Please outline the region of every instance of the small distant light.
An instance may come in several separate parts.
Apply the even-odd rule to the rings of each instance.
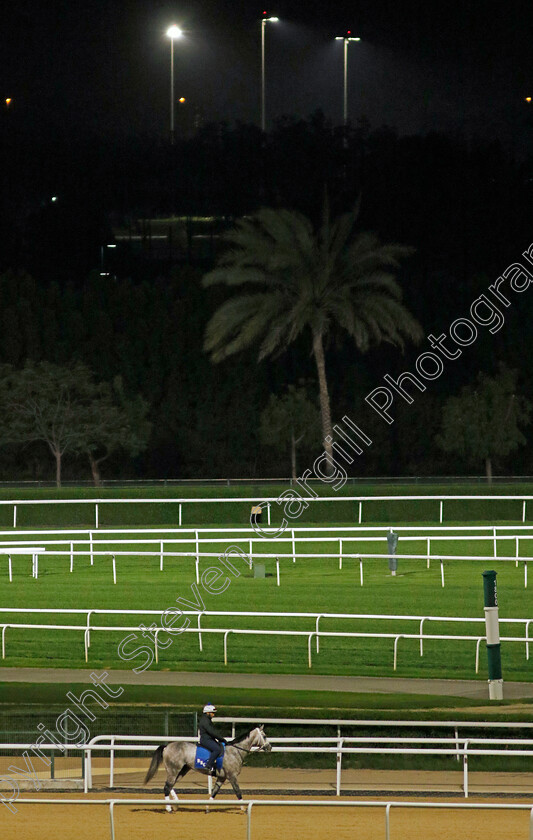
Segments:
[[[532,97],[525,97],[525,101],[530,104],[532,101]]]
[[[179,100],[180,103],[184,103],[186,102],[186,98],[185,97],[181,97]]]
[[[56,202],[58,199],[58,197],[56,196],[52,196],[51,199],[52,202]]]
[[[351,30],[348,30],[347,33],[347,35],[351,35]]]
[[[6,98],[5,101],[6,106],[9,106],[11,104],[12,100],[11,98]]]

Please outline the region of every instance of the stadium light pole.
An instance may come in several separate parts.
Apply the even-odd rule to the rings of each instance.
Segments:
[[[183,33],[181,29],[174,24],[167,29],[166,34],[170,39],[171,45],[170,79],[170,140],[171,144],[175,143],[174,110],[174,100],[175,96],[174,91],[174,41],[182,37]]]
[[[347,93],[348,91],[348,73],[347,69],[348,49],[348,44],[351,42],[360,41],[360,37],[351,37],[351,31],[348,31],[345,36],[337,36],[334,40],[342,40],[344,43],[344,75],[343,98],[343,117],[344,127],[346,128],[348,120]]]
[[[267,22],[279,22],[279,17],[266,17],[267,12],[263,12],[263,17],[261,21],[261,128],[262,132],[265,132],[266,119],[265,118],[265,30]]]

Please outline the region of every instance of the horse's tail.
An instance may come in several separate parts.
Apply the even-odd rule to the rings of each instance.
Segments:
[[[145,785],[150,781],[157,771],[163,759],[163,752],[166,746],[161,745],[154,752],[152,757],[150,766],[144,780]]]

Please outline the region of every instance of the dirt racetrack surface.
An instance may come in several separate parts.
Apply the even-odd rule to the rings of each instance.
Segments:
[[[374,807],[253,806],[251,830],[252,840],[299,840],[304,837],[318,840],[385,840],[385,802],[401,802],[401,797],[371,797],[372,801],[381,805]],[[393,806],[390,819],[390,840],[456,840],[528,840],[530,811],[485,810],[481,811],[410,808],[406,806],[424,799],[404,799],[405,807]],[[247,817],[236,805],[224,811],[214,809],[207,815],[203,806],[187,805],[170,814],[166,812],[162,801],[161,807],[142,804],[115,807],[115,840],[152,840],[159,837],[191,838],[205,840],[220,836],[224,840],[246,840]],[[0,817],[2,840],[107,840],[110,836],[109,806],[103,804],[67,805],[69,799],[84,797],[79,794],[24,794],[20,798],[62,798],[66,803],[60,805],[18,804],[18,813],[12,814],[4,806]],[[465,798],[439,798],[439,803],[465,804]],[[507,799],[496,804],[509,804],[515,801],[532,808],[533,802]],[[491,799],[475,797],[467,802],[495,803]],[[110,795],[98,796],[90,794],[89,799],[107,799]],[[142,796],[123,795],[123,799],[147,798]],[[350,797],[348,801],[357,801],[357,797]]]

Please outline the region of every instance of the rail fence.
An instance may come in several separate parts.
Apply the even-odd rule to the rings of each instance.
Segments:
[[[410,501],[419,502],[434,501],[438,503],[438,519],[442,524],[444,517],[444,503],[456,501],[465,502],[516,502],[516,519],[521,518],[522,522],[526,521],[527,503],[533,501],[533,495],[448,495],[444,494],[432,495],[355,496],[317,496],[312,491],[303,497],[309,503],[354,504],[354,516],[361,525],[363,518],[363,504],[368,506],[375,502],[385,502],[389,503]],[[94,507],[94,515],[95,529],[100,527],[100,508],[109,505],[176,505],[178,509],[178,525],[182,526],[184,506],[199,504],[207,505],[218,504],[259,504],[257,497],[196,498],[128,498],[104,499],[100,498],[86,499],[72,499],[38,500],[34,499],[0,500],[0,508],[8,506],[13,508],[13,527],[17,527],[17,513],[19,508],[26,506],[40,507],[52,505],[90,505]],[[276,503],[282,506],[290,500],[287,496],[283,497],[262,497],[260,503],[267,512],[267,523],[271,525],[271,507]],[[300,490],[295,490],[297,500],[303,498]]]
[[[462,788],[466,799],[469,795],[469,756],[489,756],[526,757],[533,756],[533,739],[485,738],[476,737],[460,738],[457,726],[454,737],[392,737],[388,736],[286,737],[268,737],[273,752],[303,754],[329,754],[336,758],[336,795],[340,797],[342,786],[342,756],[351,754],[372,755],[417,755],[450,756],[462,762],[463,778]],[[93,788],[92,753],[101,747],[107,750],[110,756],[109,769],[109,788],[113,789],[115,782],[115,758],[117,752],[140,750],[152,752],[159,743],[190,742],[192,738],[184,737],[162,738],[158,736],[101,736],[94,737],[84,748],[85,754],[84,789],[86,793]],[[209,793],[212,787],[208,779]]]
[[[196,616],[197,627],[185,626],[179,633],[189,633],[198,635],[199,651],[203,651],[202,634],[223,635],[223,649],[224,665],[228,665],[228,636],[265,636],[303,638],[307,640],[307,655],[308,667],[312,668],[312,641],[316,642],[316,653],[320,652],[320,639],[337,638],[360,639],[393,639],[393,671],[397,669],[399,639],[419,640],[420,657],[424,655],[424,641],[475,641],[475,674],[479,672],[480,645],[486,638],[484,632],[475,635],[455,634],[435,634],[424,632],[425,623],[431,621],[468,624],[475,623],[484,625],[484,618],[440,616],[417,616],[370,614],[300,613],[242,612],[232,611],[182,611],[184,616]],[[85,662],[89,662],[90,634],[96,632],[151,635],[153,639],[155,663],[159,663],[159,650],[169,645],[159,643],[159,634],[166,633],[172,635],[172,631],[161,626],[151,629],[148,634],[144,625],[128,625],[110,626],[91,624],[91,617],[98,615],[151,615],[162,616],[161,611],[147,610],[56,609],[25,608],[0,608],[0,614],[22,614],[85,615],[85,625],[17,622],[0,621],[2,644],[2,659],[6,659],[6,644],[7,630],[41,630],[73,631],[83,633]],[[241,618],[260,618],[313,619],[315,623],[314,630],[295,630],[228,627],[206,627],[201,624],[202,618],[217,616]],[[326,631],[319,628],[320,621],[325,619],[416,621],[419,625],[418,632],[354,632]],[[502,618],[502,624],[524,625],[524,636],[501,636],[501,642],[515,642],[525,645],[525,658],[529,660],[529,646],[533,641],[528,632],[533,619],[525,618]]]
[[[533,739],[461,737],[457,735],[452,737],[391,737],[387,736],[337,737],[269,737],[273,752],[301,754],[330,755],[335,762],[336,774],[336,795],[341,796],[342,786],[343,756],[349,755],[432,756],[447,756],[462,761],[462,790],[466,799],[469,795],[469,757],[488,757],[497,758],[500,769],[502,760],[519,757],[531,758],[533,754]],[[53,752],[77,749],[83,756],[83,782],[85,794],[93,789],[93,753],[103,753],[109,755],[109,789],[114,788],[117,756],[131,754],[147,753],[147,759],[160,744],[196,741],[196,737],[178,736],[117,736],[110,735],[96,737],[86,744],[39,742],[38,749],[42,757],[43,751]],[[17,744],[0,743],[0,750],[17,754],[36,749],[35,743]],[[36,790],[42,789],[41,781],[49,778],[46,772],[36,772],[32,777],[21,771],[26,781],[32,781]],[[4,783],[10,783],[15,792],[16,769],[11,766],[6,769],[14,775],[1,775],[0,781],[4,790]],[[208,776],[207,780],[209,793],[212,780]],[[0,793],[0,801],[5,798]]]
[[[200,583],[199,572],[200,558],[220,557],[221,552],[201,550],[206,547],[225,545],[227,552],[243,552],[250,565],[256,560],[275,559],[277,581],[280,586],[280,559],[292,560],[313,558],[336,559],[341,570],[344,559],[358,560],[360,567],[360,581],[363,586],[363,559],[385,560],[389,554],[386,549],[378,553],[354,552],[354,547],[375,543],[384,544],[383,536],[360,535],[360,529],[351,529],[355,534],[346,529],[294,528],[288,536],[269,539],[266,544],[273,547],[289,544],[291,552],[256,550],[259,544],[265,548],[265,539],[238,535],[253,533],[252,529],[190,529],[190,537],[165,536],[136,538],[142,534],[153,534],[153,529],[100,530],[96,536],[92,530],[70,531],[70,539],[64,539],[62,531],[18,532],[19,537],[16,542],[0,541],[0,555],[7,555],[9,580],[12,581],[11,554],[32,554],[32,575],[37,579],[39,570],[39,554],[46,550],[52,557],[69,557],[69,571],[74,572],[74,558],[88,557],[92,566],[96,557],[109,558],[114,584],[117,580],[117,557],[153,557],[158,559],[160,572],[164,570],[165,558],[189,558],[195,560],[196,581]],[[444,560],[487,560],[494,559],[505,562],[524,562],[524,587],[528,582],[528,561],[533,557],[521,553],[521,546],[530,545],[533,538],[533,533],[501,533],[507,526],[489,526],[443,527],[440,534],[427,534],[428,526],[420,526],[417,536],[404,533],[415,529],[406,527],[398,528],[403,542],[425,543],[425,554],[396,554],[396,558],[424,560],[429,569],[432,558],[441,563],[441,585],[444,586]],[[452,541],[455,545],[467,547],[472,543],[490,543],[492,555],[450,554],[435,551],[435,540],[440,544]],[[302,543],[309,544],[318,543],[321,547],[333,544],[335,552],[299,552],[296,547]],[[514,554],[498,556],[499,542],[508,545],[510,540],[514,545]],[[39,549],[27,544],[34,541],[37,535],[41,544]],[[45,534],[62,535],[53,539],[42,539]],[[0,531],[0,537],[13,536],[12,532]],[[166,534],[187,533],[169,529]],[[171,550],[186,545],[190,550]],[[489,534],[477,534],[478,530],[489,530]],[[367,531],[379,530],[386,534],[386,527]],[[151,546],[157,546],[157,550],[145,550]],[[211,532],[225,536],[208,536]],[[514,526],[512,531],[517,531],[522,526]],[[311,535],[320,530],[320,537]],[[228,536],[234,543],[228,546]],[[341,534],[330,535],[335,530]],[[133,536],[124,538],[125,533]],[[99,548],[105,542],[105,549]],[[524,530],[532,530],[528,525]]]
[[[393,809],[423,809],[487,811],[524,811],[530,813],[529,829],[524,830],[523,839],[533,840],[533,807],[529,804],[494,803],[457,803],[427,802],[355,800],[340,801],[328,800],[296,800],[290,799],[272,800],[242,799],[241,804],[246,811],[246,840],[252,840],[252,809],[263,807],[311,808],[315,807],[336,808],[340,807],[384,809],[384,840],[393,840],[390,818]],[[110,829],[110,840],[116,840],[115,825],[115,808],[119,806],[145,806],[162,808],[162,800],[141,798],[133,799],[42,799],[25,798],[16,800],[18,805],[96,805],[109,807]],[[192,799],[180,799],[179,806],[199,806],[216,810],[235,809],[235,802],[226,800]]]

